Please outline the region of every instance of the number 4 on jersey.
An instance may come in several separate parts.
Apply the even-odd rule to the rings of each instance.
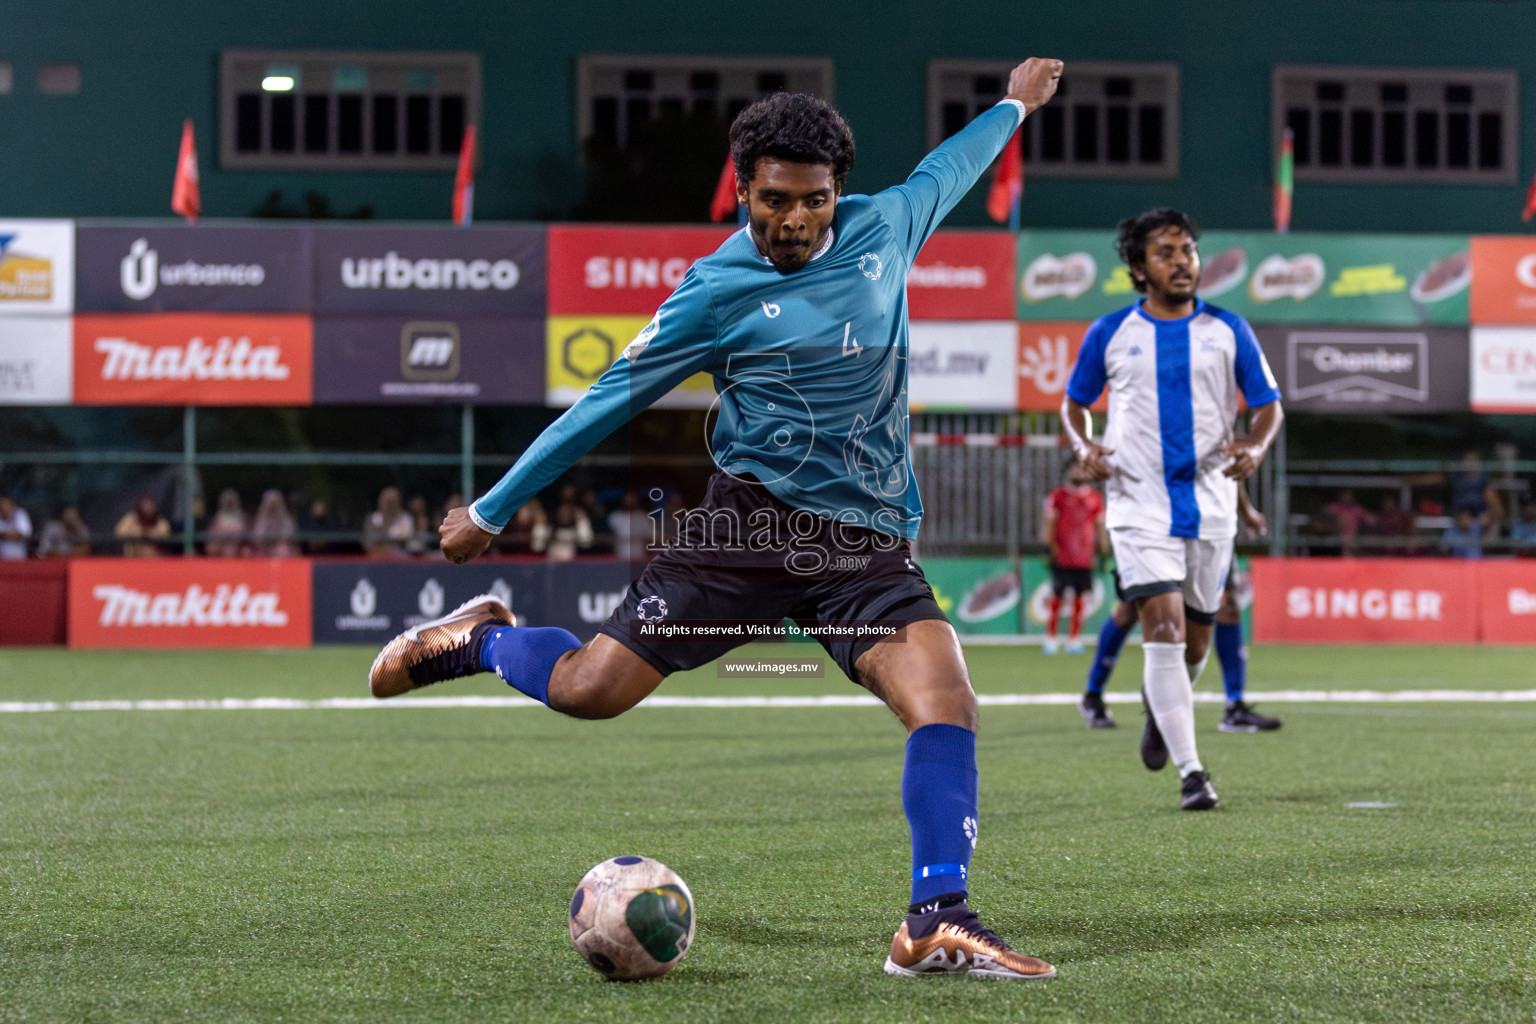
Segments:
[[[862,349],[856,338],[851,338],[851,322],[846,322],[842,350],[842,356],[852,355],[856,357],[859,355]]]

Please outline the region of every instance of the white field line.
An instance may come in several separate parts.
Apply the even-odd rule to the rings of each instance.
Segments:
[[[36,713],[70,711],[339,710],[447,708],[530,708],[540,706],[527,697],[510,695],[502,696],[424,696],[382,701],[367,697],[318,699],[268,698],[204,700],[112,700],[51,702],[0,702],[0,713]],[[1343,690],[1285,690],[1248,693],[1251,701],[1273,703],[1491,703],[1536,702],[1536,690],[1405,690],[1401,691]],[[817,696],[727,696],[711,697],[653,696],[641,702],[639,708],[802,708],[879,706],[878,700],[868,695],[849,694]],[[1075,705],[1081,695],[1074,693],[1047,694],[980,694],[977,701],[984,706]],[[1131,704],[1139,702],[1139,694],[1105,694],[1108,703]],[[1196,703],[1220,703],[1225,699],[1219,693],[1195,693]]]

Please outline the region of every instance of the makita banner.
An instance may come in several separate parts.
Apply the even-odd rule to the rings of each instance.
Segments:
[[[18,314],[68,314],[73,307],[74,289],[74,223],[67,220],[0,220],[0,316]]]
[[[71,403],[73,391],[73,358],[72,325],[70,317],[18,317],[0,317],[0,405],[66,405]]]
[[[148,222],[140,224],[80,224],[76,231],[76,309],[83,311],[212,311],[301,312],[310,309],[313,276],[311,230],[291,227],[187,225]]]
[[[907,292],[910,317],[917,319],[960,320],[1011,320],[1015,317],[1012,290],[1016,244],[1012,235],[998,231],[942,231],[930,236],[907,275]]]
[[[537,227],[434,228],[381,225],[373,227],[318,227],[313,232],[316,289],[314,310],[324,313],[336,313],[506,317],[541,316],[545,313],[545,230]]]
[[[732,233],[732,229],[713,227],[590,227],[559,225],[548,228],[549,290],[549,313],[556,315],[640,315],[648,319],[682,280],[692,263],[714,252]]]
[[[1420,413],[1465,412],[1469,408],[1468,331],[1446,328],[1356,330],[1318,326],[1293,328],[1269,326],[1255,329],[1262,347],[1279,384],[1287,411],[1355,413]]]
[[[78,314],[74,319],[74,402],[86,405],[306,405],[311,402],[312,330],[309,316],[295,315],[165,313],[161,314]]]
[[[547,563],[535,561],[486,561],[458,567],[443,561],[402,563],[351,561],[316,563],[314,570],[314,642],[381,644],[403,630],[446,613],[472,597],[485,593],[495,594],[533,626],[557,626],[570,630],[584,641],[591,638],[621,599],[629,583],[630,566],[620,562]]]
[[[1014,410],[1017,345],[1017,324],[1013,321],[930,321],[914,321],[910,324],[908,356],[908,387],[910,407],[916,412],[949,410],[1006,412]]]
[[[1484,561],[1455,559],[1254,558],[1252,564],[1255,592],[1253,609],[1254,639],[1258,642],[1474,643],[1478,638]]]
[[[545,322],[537,318],[494,318],[420,319],[405,317],[355,317],[321,316],[314,323],[314,403],[411,403],[446,402],[542,404],[544,399]]]
[[[90,558],[69,561],[68,635],[71,648],[165,648],[302,647],[311,643],[311,562],[303,559],[166,559]]]

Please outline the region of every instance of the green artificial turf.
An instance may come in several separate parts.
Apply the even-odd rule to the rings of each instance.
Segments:
[[[981,731],[982,829],[972,875],[973,904],[1000,934],[1059,965],[1058,980],[1035,984],[889,979],[879,969],[906,900],[908,842],[900,804],[901,730],[884,709],[640,708],[610,723],[576,723],[538,708],[254,711],[69,711],[0,715],[0,1021],[1175,1021],[1530,1021],[1536,1013],[1536,704],[1273,704],[1286,728],[1261,736],[1216,733],[1216,707],[1197,707],[1202,751],[1227,806],[1213,814],[1178,813],[1176,778],[1144,771],[1135,755],[1140,714],[1120,704],[1121,729],[1089,732],[1071,707],[986,707]],[[0,651],[0,701],[360,695],[371,651],[344,649],[251,653]],[[566,900],[589,865],[627,852],[663,859],[690,882],[698,910],[698,940],[676,972],[657,983],[607,983],[578,960],[566,937]],[[1336,648],[1259,648],[1252,689],[1532,688],[1528,649]],[[1009,647],[967,651],[981,692],[1072,692],[1087,663]],[[833,670],[824,680],[718,679],[713,667],[667,681],[663,694],[855,693]],[[431,694],[505,693],[484,677],[435,688]],[[1135,691],[1140,658],[1129,649],[1115,687]],[[1392,809],[1347,809],[1356,801],[1396,803]]]

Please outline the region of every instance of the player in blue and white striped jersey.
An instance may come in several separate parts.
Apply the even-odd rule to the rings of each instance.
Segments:
[[[1067,431],[1088,474],[1106,484],[1108,527],[1125,597],[1136,606],[1144,637],[1144,697],[1149,714],[1142,742],[1142,759],[1149,769],[1161,769],[1171,755],[1181,774],[1181,806],[1191,810],[1215,808],[1219,802],[1194,740],[1192,685],[1204,667],[1238,528],[1237,482],[1253,474],[1274,441],[1283,419],[1278,388],[1251,327],[1241,317],[1203,302],[1196,293],[1200,270],[1197,227],[1181,212],[1163,207],[1121,222],[1117,245],[1144,300],[1093,322],[1067,385],[1062,412]],[[1091,407],[1107,385],[1110,390],[1108,418],[1101,444],[1093,441]],[[1239,390],[1253,411],[1248,435],[1234,436]]]

